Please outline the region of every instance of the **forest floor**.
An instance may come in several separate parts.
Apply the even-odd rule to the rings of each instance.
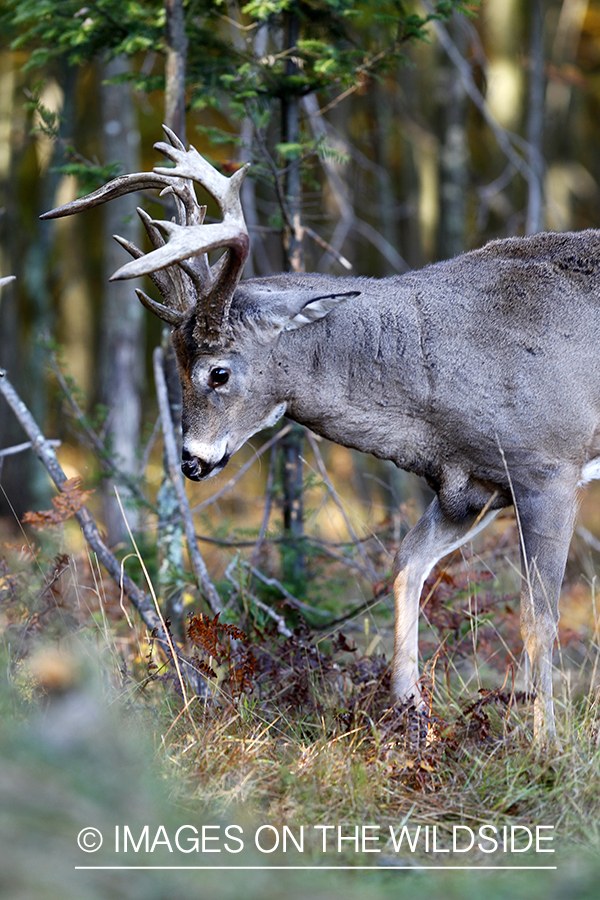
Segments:
[[[202,897],[363,896],[366,888],[373,896],[513,897],[597,897],[600,806],[600,723],[597,674],[600,646],[589,553],[576,537],[568,570],[555,674],[559,742],[546,748],[533,742],[531,699],[524,691],[516,593],[497,563],[502,555],[510,571],[516,560],[514,522],[506,515],[489,541],[433,571],[422,598],[423,685],[431,704],[428,723],[413,711],[389,706],[390,578],[376,584],[369,606],[346,619],[332,600],[327,627],[286,607],[284,598],[263,594],[288,621],[290,634],[282,634],[249,595],[215,619],[191,602],[183,651],[207,677],[200,697],[164,661],[127,602],[86,551],[63,552],[69,533],[41,529],[36,543],[6,540],[0,565],[0,609],[3,722],[0,733],[0,887],[3,897],[171,897],[203,885]],[[344,594],[346,573],[330,561],[307,590],[306,599]],[[95,827],[104,837],[103,847],[92,854],[93,837],[83,832]],[[145,871],[129,867],[185,867]]]

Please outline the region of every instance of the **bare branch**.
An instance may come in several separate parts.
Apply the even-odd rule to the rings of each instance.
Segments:
[[[222,612],[223,608],[220,598],[210,578],[197,544],[191,511],[185,490],[179,462],[168,399],[167,387],[164,375],[164,355],[161,347],[156,347],[153,354],[154,370],[158,404],[161,417],[164,443],[169,472],[176,494],[180,512],[184,527],[189,556],[197,583],[206,598],[213,613]]]
[[[395,270],[402,273],[408,271],[410,267],[398,252],[377,229],[357,216],[348,193],[347,187],[332,160],[324,159],[321,164],[340,212],[340,220],[329,243],[325,242],[310,229],[305,226],[306,232],[347,269],[350,265],[339,252],[348,234],[354,229],[370,242],[387,260]],[[315,138],[325,139],[332,135],[333,130],[318,108],[316,97],[307,95],[302,101]],[[367,165],[371,169],[375,169],[378,178],[384,178],[389,182],[389,175],[379,167],[373,165],[364,155],[360,154],[344,139],[336,135],[336,141],[342,141],[346,151],[352,153],[360,165]]]
[[[150,509],[155,509],[139,486],[135,476],[122,471],[117,461],[107,453],[105,443],[90,425],[84,412],[79,405],[66,379],[61,370],[55,353],[50,354],[50,364],[60,387],[76,419],[80,425],[91,447],[96,453],[100,465],[105,472],[110,472],[110,476],[124,485],[136,498],[143,505]]]
[[[515,150],[508,133],[499,123],[493,115],[488,104],[476,85],[470,65],[464,58],[442,23],[434,20],[432,23],[432,27],[441,45],[456,68],[467,93],[484,118],[502,151],[512,164],[523,176],[529,182],[536,183],[536,175],[526,160]],[[423,4],[428,13],[433,14],[433,9],[429,0],[423,0]]]
[[[275,587],[282,595],[288,604],[301,611],[310,613],[319,616],[326,616],[330,614],[318,609],[298,599],[287,590],[277,578],[272,578],[265,575],[245,560],[240,559],[238,563],[246,568],[260,581],[267,586]]]
[[[251,598],[254,603],[276,622],[278,631],[287,638],[292,637],[292,633],[286,623],[284,617],[275,612],[271,607],[252,594]],[[240,561],[236,556],[227,567],[224,574],[227,579],[238,588],[238,591],[242,591],[240,580],[236,580],[234,576],[233,571]]]
[[[308,439],[311,447],[313,451],[319,472],[343,518],[347,529],[361,556],[368,572],[371,578],[376,581],[378,577],[353,528],[326,470],[322,456],[314,436],[310,431],[307,431]]]
[[[349,270],[353,269],[352,263],[338,251],[333,246],[323,239],[320,235],[307,225],[303,225],[304,232],[309,236],[320,246],[335,258],[345,269]]]
[[[267,528],[272,504],[274,479],[275,475],[275,467],[277,456],[275,444],[271,449],[269,467],[265,492],[265,502],[259,535],[253,550],[250,561],[253,566],[259,559]]]
[[[356,217],[353,223],[353,228],[372,243],[375,248],[379,251],[398,272],[403,273],[410,270],[410,266],[398,252],[380,232],[369,223]]]
[[[179,649],[164,629],[159,616],[150,599],[123,570],[121,564],[104,543],[94,519],[88,509],[84,505],[75,514],[87,543],[116,584],[123,590],[159,646],[169,660],[175,664],[173,653],[177,656],[179,665],[193,685],[198,685],[198,674],[193,668],[179,653]],[[53,446],[54,442],[46,439],[29,411],[4,373],[0,383],[0,392],[6,400],[30,439],[32,448],[59,489],[65,484],[67,478],[58,461]]]
[[[596,551],[600,553],[600,542],[589,530],[582,526],[579,526],[576,530],[577,535],[582,538],[587,545]]]
[[[33,448],[32,442],[26,442],[8,448],[0,449],[0,458],[18,454],[19,453]],[[56,447],[60,446],[62,442],[59,440],[48,440],[47,445],[52,447]]]

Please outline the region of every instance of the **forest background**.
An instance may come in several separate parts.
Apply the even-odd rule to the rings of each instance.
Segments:
[[[439,570],[427,588],[425,656],[443,663],[443,696],[438,750],[402,738],[391,751],[381,702],[358,692],[374,731],[354,760],[333,755],[331,733],[361,734],[366,721],[357,719],[357,686],[372,683],[383,696],[391,640],[390,569],[395,548],[428,502],[427,487],[392,466],[286,427],[257,436],[210,485],[186,485],[189,507],[183,507],[164,461],[155,380],[165,384],[176,435],[178,402],[163,329],[139,304],[130,283],[108,284],[108,276],[127,259],[111,234],[144,244],[134,207],[141,202],[152,216],[171,215],[168,200],[135,196],[60,222],[41,222],[38,215],[98,186],[120,172],[146,171],[163,162],[152,148],[164,121],[227,174],[251,161],[242,199],[252,241],[246,276],[289,270],[382,276],[400,273],[510,235],[597,227],[600,220],[600,3],[594,0],[495,0],[425,3],[275,0],[158,2],[3,0],[0,11],[0,276],[16,275],[0,296],[0,363],[46,437],[56,440],[58,461],[71,482],[72,510],[86,500],[111,552],[148,599],[148,586],[139,565],[131,563],[130,527],[174,637],[186,639],[186,616],[192,612],[198,664],[215,668],[224,700],[208,724],[183,707],[152,641],[86,550],[76,520],[33,516],[22,531],[23,515],[52,507],[53,486],[31,449],[0,457],[0,592],[10,707],[34,728],[21,741],[54,740],[36,718],[41,708],[88,685],[80,646],[109,649],[101,666],[118,697],[155,715],[138,726],[182,772],[195,802],[228,809],[238,802],[287,823],[304,810],[297,792],[281,797],[305,770],[322,787],[352,779],[354,798],[350,808],[335,794],[342,819],[363,822],[371,800],[394,821],[468,821],[480,803],[514,823],[544,815],[579,845],[596,847],[597,779],[595,560],[600,523],[593,486],[584,499],[568,571],[561,627],[562,716],[578,733],[562,762],[530,756],[528,730],[502,692],[521,654],[514,569],[518,548],[513,519],[502,517],[493,536]],[[503,774],[467,788],[456,747],[462,743],[472,760],[501,737],[519,751]],[[266,750],[256,736],[284,710],[296,760],[274,775],[281,742]],[[10,449],[25,440],[13,411],[0,399],[0,445]],[[232,651],[225,632],[207,626],[203,612],[251,635],[255,650]],[[224,759],[221,747],[250,728],[261,751]],[[444,802],[428,800],[410,812],[416,794],[446,792]],[[595,870],[581,865],[577,882],[582,897]],[[272,684],[284,685],[285,704],[275,709]],[[111,752],[129,753],[109,727]],[[15,853],[15,884],[28,881]],[[314,820],[324,812],[315,796],[308,802]],[[183,541],[192,514],[195,539]],[[209,760],[196,747],[214,748]],[[271,642],[286,638],[286,652]]]

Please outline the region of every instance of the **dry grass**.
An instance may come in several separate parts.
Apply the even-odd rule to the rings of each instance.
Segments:
[[[531,743],[532,712],[520,680],[517,603],[508,576],[500,574],[489,543],[466,559],[460,556],[432,576],[424,593],[425,685],[431,693],[431,719],[427,730],[413,711],[388,708],[389,669],[385,655],[390,618],[370,613],[326,634],[305,628],[297,616],[293,636],[285,640],[249,602],[227,627],[197,618],[186,653],[215,674],[209,696],[184,706],[177,683],[153,656],[151,642],[135,622],[128,623],[117,593],[88,559],[7,548],[0,579],[0,594],[7,688],[4,693],[7,714],[2,755],[14,759],[10,786],[0,784],[0,794],[38,806],[38,820],[51,819],[65,802],[41,783],[48,763],[75,808],[74,824],[64,828],[66,858],[73,861],[72,829],[98,814],[101,821],[146,821],[238,823],[248,833],[264,822],[282,834],[285,825],[296,837],[304,825],[307,843],[303,854],[243,855],[246,864],[374,865],[374,857],[348,843],[323,855],[319,825],[340,825],[349,837],[354,826],[377,825],[383,838],[375,863],[421,865],[457,863],[441,853],[394,851],[389,829],[437,827],[439,845],[447,847],[453,827],[554,825],[560,872],[548,884],[547,895],[564,882],[572,853],[580,860],[569,896],[584,897],[596,870],[585,854],[597,852],[600,815],[600,767],[597,677],[599,640],[588,617],[573,613],[562,632],[556,674],[560,747],[540,748]],[[211,883],[219,896],[255,895],[245,881]],[[110,782],[104,769],[106,758],[113,759],[111,804],[98,799],[92,786]],[[477,896],[455,873],[444,888],[444,896]],[[65,703],[79,696],[83,718],[63,721]],[[29,885],[28,865],[16,854],[10,863],[19,867],[14,884]],[[572,574],[566,585],[583,607],[590,597]],[[372,884],[374,895],[387,896],[391,885],[383,871]],[[507,519],[493,540],[506,539],[502,553],[510,557],[510,523]],[[335,896],[339,884],[324,877],[318,883],[322,896]],[[293,889],[277,882],[285,896],[307,892],[301,874]],[[469,865],[489,865],[490,857],[475,849],[468,856]],[[85,775],[71,784],[73,759],[82,757]],[[124,807],[120,793],[136,772],[130,804]],[[497,883],[489,896],[514,896],[514,887]],[[63,741],[48,725],[48,709],[62,725]],[[519,881],[522,897],[536,896],[534,882]],[[171,896],[172,883],[157,881],[156,896]],[[61,896],[76,896],[76,881],[69,887],[59,880]],[[102,881],[89,896],[114,896]],[[347,897],[361,886],[343,882]],[[30,800],[30,783],[37,784],[38,800]],[[436,882],[427,882],[429,896],[436,896]],[[266,895],[279,895],[272,882]],[[376,589],[385,598],[385,580]],[[394,881],[394,897],[404,893]],[[81,778],[88,781],[81,797]]]

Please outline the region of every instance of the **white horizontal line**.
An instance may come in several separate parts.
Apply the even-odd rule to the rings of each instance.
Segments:
[[[314,866],[224,866],[132,866],[76,866],[75,870],[204,870],[237,871],[258,870],[262,871],[303,870],[309,871],[330,870],[365,870],[370,871],[393,870],[466,870],[474,871],[483,870],[556,870],[558,866],[457,866],[453,865],[443,866],[424,866],[419,865],[409,866],[393,865],[371,866],[328,866],[324,865]]]

